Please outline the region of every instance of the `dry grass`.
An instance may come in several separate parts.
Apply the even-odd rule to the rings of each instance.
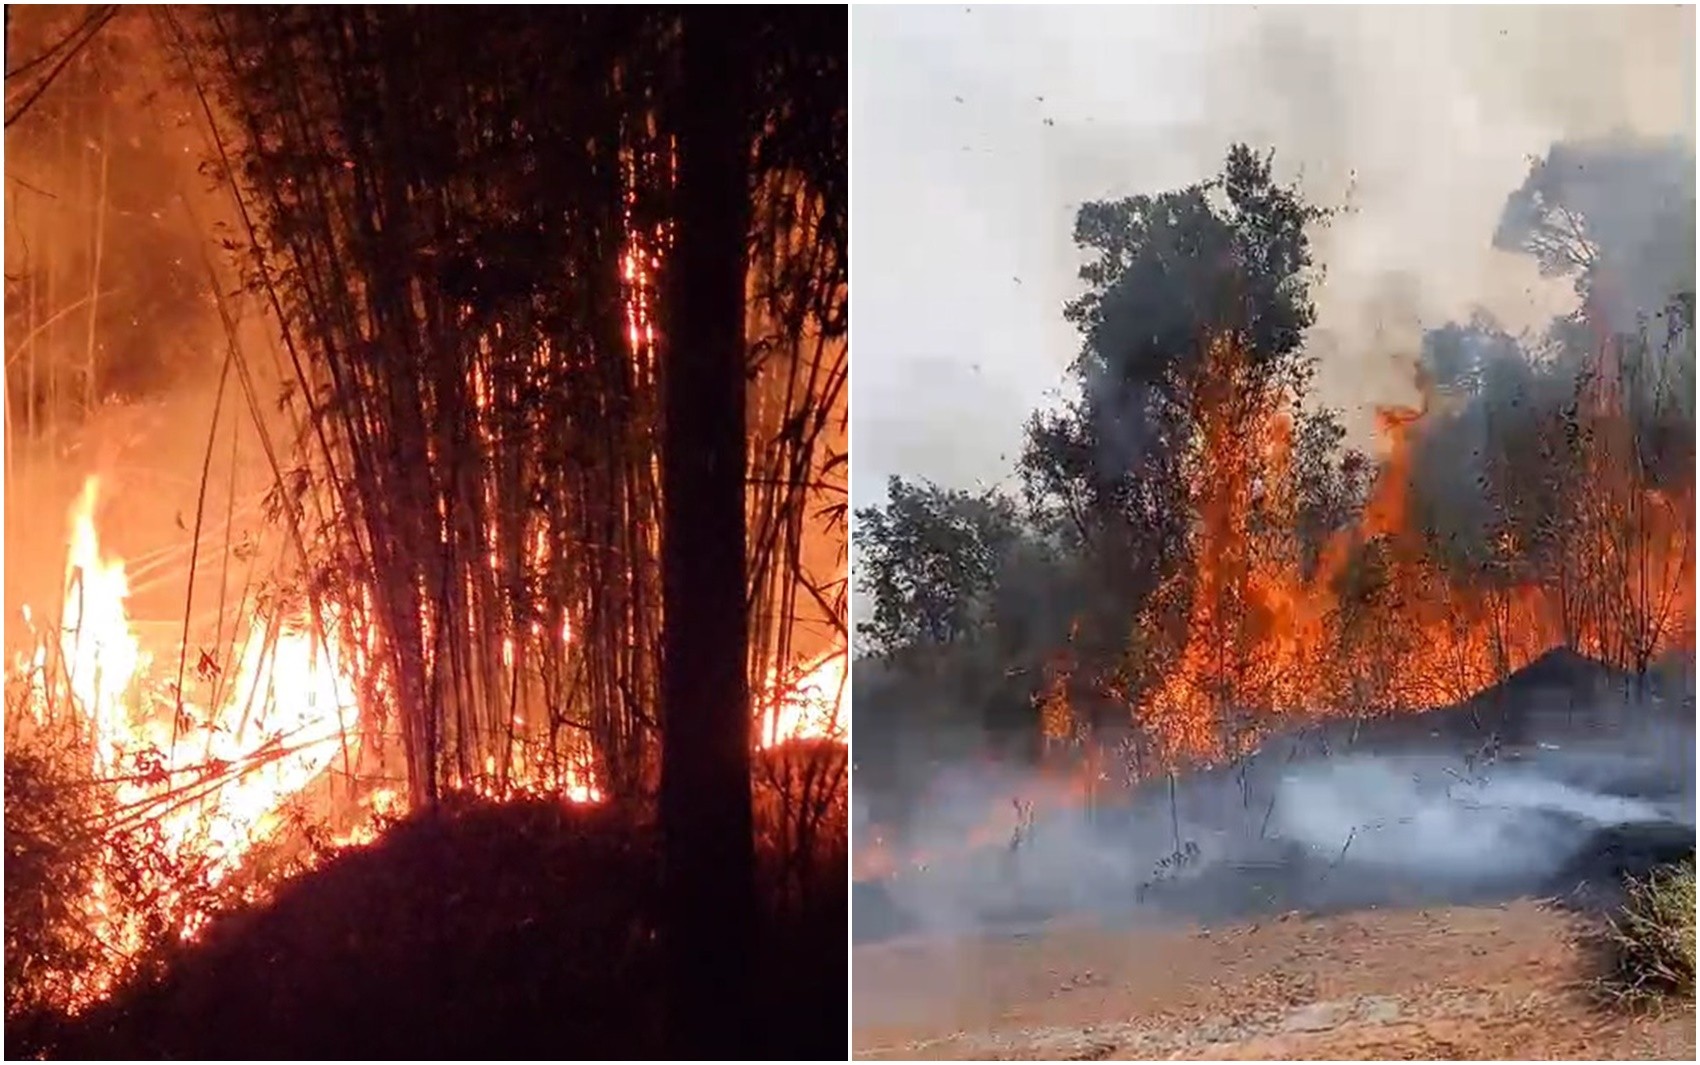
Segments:
[[[1626,883],[1628,896],[1620,912],[1609,918],[1602,938],[1607,970],[1595,981],[1596,990],[1609,1002],[1633,1008],[1659,1006],[1674,1001],[1693,1001],[1695,989],[1695,956],[1696,892],[1694,863],[1690,862],[1651,871],[1644,879],[1630,877]]]

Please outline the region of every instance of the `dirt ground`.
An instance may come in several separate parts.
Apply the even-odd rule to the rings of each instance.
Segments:
[[[1695,1014],[1688,1005],[1634,1018],[1593,1005],[1584,990],[1583,918],[1529,901],[1500,906],[1369,912],[1313,919],[1290,916],[1217,929],[1167,930],[1058,923],[1028,934],[955,941],[909,939],[856,948],[854,969],[854,1056],[858,1059],[1559,1059],[1695,1060]]]

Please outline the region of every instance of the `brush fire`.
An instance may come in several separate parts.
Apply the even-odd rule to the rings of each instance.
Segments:
[[[14,744],[48,738],[86,752],[88,778],[111,788],[119,823],[151,822],[172,867],[196,869],[212,889],[238,870],[249,853],[300,822],[299,802],[318,786],[318,821],[345,825],[324,838],[331,850],[365,844],[405,811],[405,800],[394,786],[369,785],[332,815],[330,778],[354,780],[363,730],[358,657],[344,651],[344,625],[336,607],[326,603],[320,622],[307,613],[269,618],[254,614],[235,646],[235,668],[210,687],[217,701],[205,706],[175,695],[178,659],[144,648],[128,613],[129,584],[123,560],[103,552],[98,527],[102,484],[93,476],[86,481],[70,513],[64,595],[57,622],[26,604],[19,614],[33,644],[14,653],[8,677],[8,736]],[[759,701],[759,745],[770,750],[801,740],[844,741],[844,655],[839,651],[806,664],[783,681],[773,671]],[[113,966],[79,973],[63,991],[67,1009],[85,1007],[110,990],[130,952],[140,948],[142,915],[120,907],[102,877],[92,883],[82,907],[96,935],[112,948]],[[556,767],[542,754],[516,760],[499,773],[493,756],[466,786],[488,798],[554,794],[576,803],[596,803],[603,797],[586,762]],[[211,914],[191,908],[175,914],[180,938],[192,939]]]
[[[1543,268],[1577,277],[1578,304],[1539,333],[1508,334],[1488,316],[1425,330],[1409,367],[1416,401],[1377,406],[1367,454],[1348,446],[1339,413],[1319,406],[1303,331],[1312,320],[1309,229],[1325,216],[1273,181],[1270,160],[1235,146],[1220,177],[1182,190],[1081,206],[1074,231],[1086,289],[1063,315],[1080,333],[1077,401],[1032,416],[1018,469],[1023,501],[895,480],[888,503],[860,512],[872,676],[891,688],[887,747],[860,759],[888,788],[858,834],[853,862],[865,881],[939,867],[986,848],[1027,852],[1050,814],[1065,821],[1160,796],[1162,780],[1243,768],[1304,728],[1405,717],[1474,704],[1558,650],[1629,678],[1692,668],[1695,626],[1691,296],[1683,286],[1638,292],[1630,312],[1612,258],[1589,248]],[[1541,198],[1542,163],[1511,201],[1537,204],[1513,219],[1532,231],[1506,250],[1547,255],[1544,233],[1584,224]],[[971,800],[949,825],[910,832],[942,806],[926,776],[1001,779],[1009,793]],[[932,703],[941,723],[900,720],[898,702]],[[1281,820],[1268,796],[1249,830],[1259,839]],[[1630,157],[1663,149],[1612,143],[1575,150]],[[1181,864],[1192,861],[1177,815],[1168,852]],[[934,745],[950,754],[929,762],[902,753],[902,745]],[[1504,739],[1483,733],[1476,745],[1491,751]]]
[[[234,1039],[238,1055],[396,1057],[462,1038],[471,1056],[547,1056],[566,1046],[651,1056],[669,1039],[688,1051],[750,1035],[691,1008],[685,984],[732,981],[689,971],[693,935],[749,953],[739,972],[797,999],[838,972],[804,941],[838,944],[847,780],[847,340],[841,23],[759,19],[737,37],[750,83],[736,100],[695,88],[697,54],[725,41],[661,9],[557,19],[348,9],[42,6],[9,14],[6,156],[6,710],[8,1046],[71,1056],[228,1056],[204,1039]],[[261,1035],[254,1015],[280,1000],[263,975],[290,969],[262,930],[283,926],[304,938],[292,984],[322,997]],[[427,1024],[343,1024],[332,1001],[378,983]],[[690,911],[677,887],[721,876],[747,921]],[[498,942],[514,986],[453,987],[456,965],[485,965]],[[761,1040],[818,1040],[803,1021],[762,1028]],[[234,982],[218,966],[249,949],[268,959]],[[231,995],[221,1007],[156,993],[166,985]],[[731,449],[737,462],[692,466]]]
[[[1489,580],[1461,581],[1437,565],[1410,501],[1413,450],[1423,434],[1450,431],[1442,396],[1424,408],[1384,408],[1377,412],[1385,459],[1356,526],[1329,538],[1312,573],[1305,573],[1293,534],[1298,525],[1291,485],[1292,420],[1281,395],[1260,396],[1248,387],[1231,343],[1211,344],[1204,393],[1193,402],[1203,415],[1188,496],[1197,521],[1193,580],[1182,651],[1138,712],[1150,728],[1158,764],[1214,759],[1251,749],[1269,724],[1319,712],[1372,714],[1461,703],[1558,646],[1636,672],[1670,651],[1692,646],[1694,627],[1694,499],[1691,485],[1672,491],[1641,483],[1628,456],[1609,447],[1628,438],[1627,412],[1597,385],[1585,396],[1582,416],[1595,447],[1553,544],[1567,585],[1517,580],[1515,574],[1492,573]],[[1351,604],[1343,600],[1350,565],[1362,564],[1367,544],[1378,549],[1382,601],[1397,608],[1376,631],[1359,640],[1345,638]],[[1223,734],[1238,713],[1246,718],[1243,735]],[[1519,546],[1507,539],[1497,546],[1508,559]]]
[[[1386,407],[1376,412],[1382,457],[1355,524],[1332,535],[1308,567],[1299,546],[1292,468],[1294,421],[1291,396],[1251,385],[1233,341],[1208,344],[1207,367],[1192,405],[1199,413],[1199,441],[1187,464],[1192,568],[1131,625],[1133,633],[1159,631],[1167,604],[1185,601],[1178,648],[1148,690],[1131,702],[1120,676],[1081,676],[1078,657],[1068,646],[1050,655],[1033,705],[1047,753],[1038,776],[1010,785],[1048,811],[1078,809],[1171,771],[1235,762],[1277,733],[1318,719],[1374,717],[1463,704],[1559,647],[1633,675],[1694,646],[1695,501],[1692,484],[1648,485],[1624,399],[1596,368],[1579,403],[1580,434],[1592,442],[1564,512],[1552,518],[1542,560],[1559,571],[1517,579],[1518,543],[1502,540],[1499,565],[1466,578],[1434,555],[1434,532],[1412,501],[1414,455],[1428,437],[1456,431],[1448,394],[1425,383],[1422,407]],[[877,879],[903,868],[921,868],[989,846],[1020,845],[1023,801],[995,800],[954,849],[894,853],[888,830],[873,828],[859,837],[854,858],[859,879]],[[1596,364],[1609,364],[1613,354],[1603,347]]]

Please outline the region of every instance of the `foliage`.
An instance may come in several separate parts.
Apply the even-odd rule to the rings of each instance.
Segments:
[[[1630,327],[1637,311],[1651,312],[1661,307],[1672,293],[1694,291],[1694,147],[1681,139],[1651,140],[1619,134],[1602,138],[1554,143],[1545,156],[1533,161],[1524,183],[1509,195],[1493,240],[1497,247],[1531,254],[1548,274],[1574,277],[1577,290],[1593,307],[1593,314],[1614,331]]]
[[[1013,503],[994,492],[980,495],[894,478],[889,481],[887,505],[857,512],[858,583],[874,599],[874,615],[861,626],[859,634],[875,649],[888,654],[948,645],[967,636],[984,615],[986,593],[990,591],[1002,556],[1018,535]]]
[[[5,757],[6,861],[6,1015],[9,1029],[29,1032],[64,1011],[83,1009],[110,984],[149,978],[182,933],[228,906],[241,888],[236,880],[215,884],[204,853],[168,845],[159,823],[118,807],[109,782],[95,778],[87,769],[88,747],[56,731],[11,737]]]
[[[1308,294],[1311,257],[1307,228],[1326,218],[1295,190],[1275,183],[1271,156],[1259,157],[1244,145],[1234,145],[1218,178],[1173,192],[1082,205],[1075,224],[1074,243],[1091,258],[1079,273],[1087,291],[1067,305],[1063,316],[1083,333],[1083,346],[1072,370],[1082,386],[1086,432],[1103,464],[1098,504],[1125,511],[1142,497],[1117,500],[1112,485],[1127,493],[1159,453],[1184,450],[1192,429],[1188,399],[1196,389],[1212,343],[1227,336],[1244,355],[1256,386],[1302,389],[1311,368],[1300,343],[1315,314]]]
[[[98,792],[77,779],[64,759],[40,749],[20,749],[14,742],[5,754],[6,861],[5,865],[6,1015],[8,1023],[64,1002],[74,976],[97,966],[103,946],[92,933],[79,906],[102,868]]]
[[[1296,498],[1296,531],[1303,554],[1303,574],[1308,578],[1318,571],[1326,545],[1355,522],[1368,495],[1375,470],[1373,462],[1360,450],[1342,446],[1347,434],[1337,411],[1327,409],[1301,411],[1295,433],[1293,467]]]
[[[1082,205],[1075,224],[1074,242],[1089,258],[1079,274],[1087,289],[1063,311],[1084,337],[1073,371],[1081,389],[1077,400],[1031,418],[1020,466],[1026,500],[1036,513],[1064,519],[1077,537],[1099,608],[1081,611],[1079,637],[1101,673],[1123,692],[1149,682],[1172,657],[1188,601],[1185,577],[1197,542],[1192,484],[1214,418],[1239,421],[1229,432],[1250,435],[1255,429],[1243,420],[1275,407],[1291,412],[1308,383],[1312,366],[1301,339],[1314,317],[1309,230],[1328,215],[1273,178],[1272,159],[1235,144],[1217,177],[1173,192]],[[1344,517],[1346,486],[1315,451],[1329,432],[1312,420],[1302,442],[1303,517],[1313,538]],[[1222,378],[1215,353],[1225,344],[1236,353],[1233,383]],[[1128,641],[1129,611],[1148,638]],[[1348,462],[1348,480],[1362,478],[1354,462]]]

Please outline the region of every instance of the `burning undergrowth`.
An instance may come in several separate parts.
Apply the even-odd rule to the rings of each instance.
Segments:
[[[7,785],[38,881],[8,894],[8,934],[35,954],[8,953],[9,1027],[90,1034],[101,1017],[142,1015],[146,988],[196,986],[198,967],[254,930],[301,917],[300,899],[407,890],[386,868],[435,824],[499,885],[531,874],[493,839],[505,826],[561,859],[489,922],[530,921],[523,899],[587,892],[590,910],[634,935],[657,919],[646,908],[663,748],[683,732],[662,727],[663,582],[665,336],[683,211],[679,18],[666,12],[558,19],[389,16],[379,9],[157,9],[104,12],[22,134],[8,126],[8,169],[23,159],[42,182],[102,191],[97,210],[27,209],[33,246],[96,249],[92,255],[7,262],[8,408],[27,432],[29,472],[82,484],[65,540],[35,498],[34,550],[7,550],[8,588],[33,585],[7,604]],[[748,397],[746,510],[743,611],[709,609],[705,628],[738,633],[749,696],[717,701],[727,737],[746,724],[749,745],[721,744],[723,795],[750,775],[764,903],[825,974],[839,955],[846,782],[844,535],[846,378],[842,88],[829,20],[763,25],[749,67],[760,82],[736,135],[751,137],[749,227],[742,315]],[[126,291],[152,246],[109,218],[131,203],[181,242],[169,254],[195,333],[143,335],[156,362],[176,344],[195,348],[140,395],[113,387],[108,317],[144,333],[166,317],[104,301],[108,287]],[[161,128],[159,169],[106,201],[126,177],[109,130]],[[629,946],[541,919],[574,964],[621,966]],[[47,48],[65,11],[22,24]],[[436,941],[396,945],[429,969]],[[636,864],[600,872],[601,857],[625,846]],[[696,543],[701,529],[673,526],[667,544]],[[559,806],[557,824],[526,821],[542,805]],[[147,1021],[123,1038],[151,1046]],[[515,1010],[541,1001],[515,985]]]
[[[313,859],[300,831],[303,824],[329,823],[334,809],[344,829],[371,815],[346,792],[327,788],[330,764],[358,743],[358,703],[350,665],[339,661],[334,636],[276,604],[269,614],[256,611],[225,657],[204,652],[193,676],[162,660],[145,647],[128,613],[130,586],[125,564],[104,552],[95,525],[101,482],[91,477],[71,509],[64,601],[38,621],[27,605],[22,611],[27,640],[16,641],[6,678],[7,806],[14,849],[30,855],[24,891],[53,891],[52,913],[8,897],[7,925],[59,943],[59,950],[17,959],[21,969],[8,968],[8,998],[79,1011],[138,970],[161,945],[195,937],[213,913],[232,900],[253,899],[276,872]]]
[[[407,810],[406,798],[384,780],[350,774],[375,732],[359,711],[382,693],[359,681],[350,628],[314,626],[299,599],[292,615],[284,597],[252,616],[248,634],[217,658],[203,651],[201,668],[180,689],[174,656],[159,660],[146,649],[127,610],[130,588],[125,563],[104,551],[97,529],[100,482],[90,479],[71,509],[65,599],[57,618],[41,621],[25,609],[34,642],[17,651],[7,677],[7,1017],[22,1035],[96,1009],[117,989],[148,986],[200,956],[209,928],[279,907],[324,865],[383,839]],[[768,902],[786,920],[804,908],[813,931],[832,928],[833,867],[844,867],[846,768],[845,745],[810,733],[829,729],[843,694],[829,658],[770,681],[760,700],[761,732],[752,782]],[[612,814],[581,766],[568,763],[565,774],[521,739],[501,772],[492,762],[455,785],[457,809],[480,802],[559,803],[601,812],[583,816],[613,847],[622,815]],[[487,811],[472,823],[499,827],[502,815]],[[596,889],[619,895],[620,871]],[[378,877],[376,893],[408,881]],[[599,869],[592,855],[574,858]]]
[[[280,884],[269,902],[237,909],[215,920],[193,944],[176,944],[154,969],[76,1019],[42,1018],[8,1032],[15,1053],[27,1049],[55,1057],[278,1058],[549,1057],[566,1047],[577,1053],[611,1057],[661,1056],[659,858],[654,831],[610,806],[539,799],[495,803],[468,795],[400,820],[367,846],[345,850],[306,874]],[[816,1023],[820,1001],[843,1001],[843,971],[816,963],[819,953],[842,949],[845,916],[843,855],[814,867],[806,906],[782,888],[781,854],[766,846],[760,853],[765,891],[759,983],[770,1013],[751,1054],[830,1055],[841,1045],[842,1034]]]

